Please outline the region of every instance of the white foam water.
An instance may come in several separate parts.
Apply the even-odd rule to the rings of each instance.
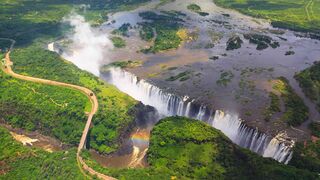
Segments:
[[[213,110],[203,105],[198,105],[191,99],[187,96],[181,97],[166,92],[144,80],[139,78],[132,74],[119,68],[110,68],[109,72],[106,75],[106,80],[117,87],[118,89],[145,104],[155,107],[158,111],[158,112],[164,116],[183,116],[200,120],[206,122],[222,132],[235,143],[240,146],[251,150],[265,157],[270,157],[280,162],[287,164],[290,160],[292,156],[291,148],[292,148],[294,144],[293,140],[288,143],[288,139],[282,138],[285,134],[282,134],[272,138],[264,133],[259,132],[257,129],[246,126],[240,118],[236,114],[228,113],[218,110]]]

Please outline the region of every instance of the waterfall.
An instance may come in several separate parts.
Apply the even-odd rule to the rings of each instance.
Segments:
[[[270,157],[280,162],[287,164],[290,160],[292,156],[291,148],[293,147],[295,141],[288,141],[288,139],[284,138],[285,134],[281,134],[273,138],[265,134],[258,131],[257,129],[246,126],[240,118],[236,114],[228,113],[218,110],[213,110],[204,105],[199,105],[192,99],[187,96],[181,97],[166,92],[142,79],[140,79],[136,76],[119,68],[110,68],[110,69],[104,78],[110,83],[116,86],[120,90],[125,93],[147,105],[155,107],[162,116],[183,116],[200,120],[206,122],[215,128],[221,131],[236,144],[259,154],[265,157]]]

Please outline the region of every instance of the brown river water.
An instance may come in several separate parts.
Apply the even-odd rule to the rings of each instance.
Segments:
[[[148,165],[146,158],[146,154],[149,146],[150,130],[146,129],[136,129],[130,136],[126,143],[124,143],[122,147],[119,150],[119,151],[110,155],[105,156],[100,154],[95,151],[92,150],[90,151],[92,156],[97,162],[103,166],[107,167],[116,168],[138,168],[147,167]]]

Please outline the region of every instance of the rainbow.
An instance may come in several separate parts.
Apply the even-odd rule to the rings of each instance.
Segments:
[[[144,145],[142,144],[147,144],[149,143],[150,135],[149,133],[145,132],[136,132],[131,135],[131,140],[132,140],[134,144],[139,144]]]

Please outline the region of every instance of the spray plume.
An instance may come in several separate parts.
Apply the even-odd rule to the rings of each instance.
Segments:
[[[71,14],[63,19],[63,21],[69,24],[74,28],[74,32],[71,36],[72,43],[70,47],[72,53],[63,53],[62,56],[73,63],[81,69],[88,71],[92,73],[97,76],[99,76],[99,68],[101,61],[106,59],[105,56],[113,47],[112,43],[108,37],[107,33],[98,32],[93,29],[88,22],[85,21],[84,17],[79,15],[75,13],[71,13]]]

